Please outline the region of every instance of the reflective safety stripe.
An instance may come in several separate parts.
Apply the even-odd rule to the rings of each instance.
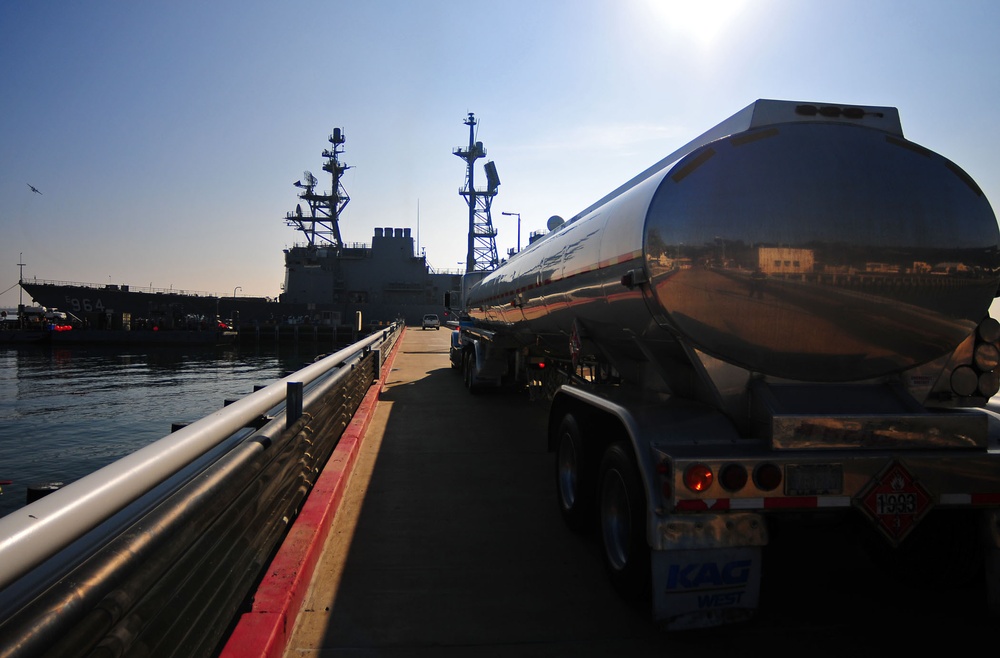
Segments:
[[[982,494],[953,493],[949,494],[942,494],[939,498],[939,504],[946,505],[993,505],[1000,504],[1000,494],[992,493]]]
[[[698,499],[677,501],[675,510],[682,511],[777,509],[806,508],[833,508],[850,507],[852,498],[846,496],[746,498],[736,499]],[[938,501],[939,505],[974,505],[979,506],[1000,505],[1000,493],[950,493],[940,495]]]
[[[835,508],[848,507],[852,504],[849,496],[807,496],[805,497],[783,497],[761,498],[681,500],[677,502],[675,509],[679,511],[695,511],[718,510],[813,508]]]

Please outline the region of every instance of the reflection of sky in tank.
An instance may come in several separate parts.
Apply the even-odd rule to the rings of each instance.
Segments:
[[[737,145],[739,140],[722,140],[706,147],[715,150],[712,156],[676,183],[677,172],[699,155],[698,150],[675,167],[652,202],[648,227],[657,231],[666,245],[691,247],[724,241],[799,247],[840,244],[856,247],[941,248],[963,249],[996,247],[998,240],[997,222],[985,197],[976,194],[940,157],[894,143],[882,133],[856,127],[799,125],[781,125],[775,135]]]

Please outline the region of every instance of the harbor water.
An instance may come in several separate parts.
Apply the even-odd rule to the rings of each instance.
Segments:
[[[153,348],[0,346],[0,517],[25,506],[29,488],[52,483],[69,483],[171,433],[171,424],[192,422],[222,407],[225,401],[249,395],[257,385],[269,385],[308,364],[323,350],[307,344],[270,348]]]

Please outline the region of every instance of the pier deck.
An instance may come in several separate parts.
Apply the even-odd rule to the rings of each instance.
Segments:
[[[288,658],[342,656],[654,656],[669,651],[732,650],[780,641],[812,655],[883,655],[886,648],[917,646],[931,638],[985,636],[990,626],[979,611],[978,592],[953,594],[894,588],[872,574],[871,567],[836,548],[808,542],[799,559],[774,561],[759,618],[751,624],[667,635],[659,632],[642,612],[630,608],[609,588],[597,543],[569,532],[559,516],[553,488],[553,456],[545,450],[546,403],[529,403],[524,395],[497,391],[471,396],[448,361],[448,330],[427,331],[411,328],[404,332],[363,436],[359,438],[356,458],[312,578],[296,620],[272,625],[283,639],[258,654]],[[244,656],[250,647],[237,645],[224,654]]]
[[[487,392],[479,396],[469,396],[448,360],[448,330],[430,331],[409,328],[404,335],[373,416],[285,656],[387,655],[496,653],[550,655],[627,650],[634,655],[656,648],[659,637],[647,621],[620,601],[607,584],[596,548],[568,531],[558,515],[551,473],[553,462],[545,447],[545,403],[530,404],[523,395]]]

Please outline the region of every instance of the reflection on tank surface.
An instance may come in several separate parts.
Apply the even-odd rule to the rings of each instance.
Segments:
[[[852,128],[784,125],[749,139],[745,136],[713,142],[678,163],[662,183],[652,203],[646,225],[646,258],[654,301],[667,312],[658,319],[706,351],[750,369],[783,377],[830,381],[876,377],[935,359],[955,348],[983,317],[977,316],[998,290],[998,229],[992,210],[979,188],[954,164],[907,141],[876,131]]]

